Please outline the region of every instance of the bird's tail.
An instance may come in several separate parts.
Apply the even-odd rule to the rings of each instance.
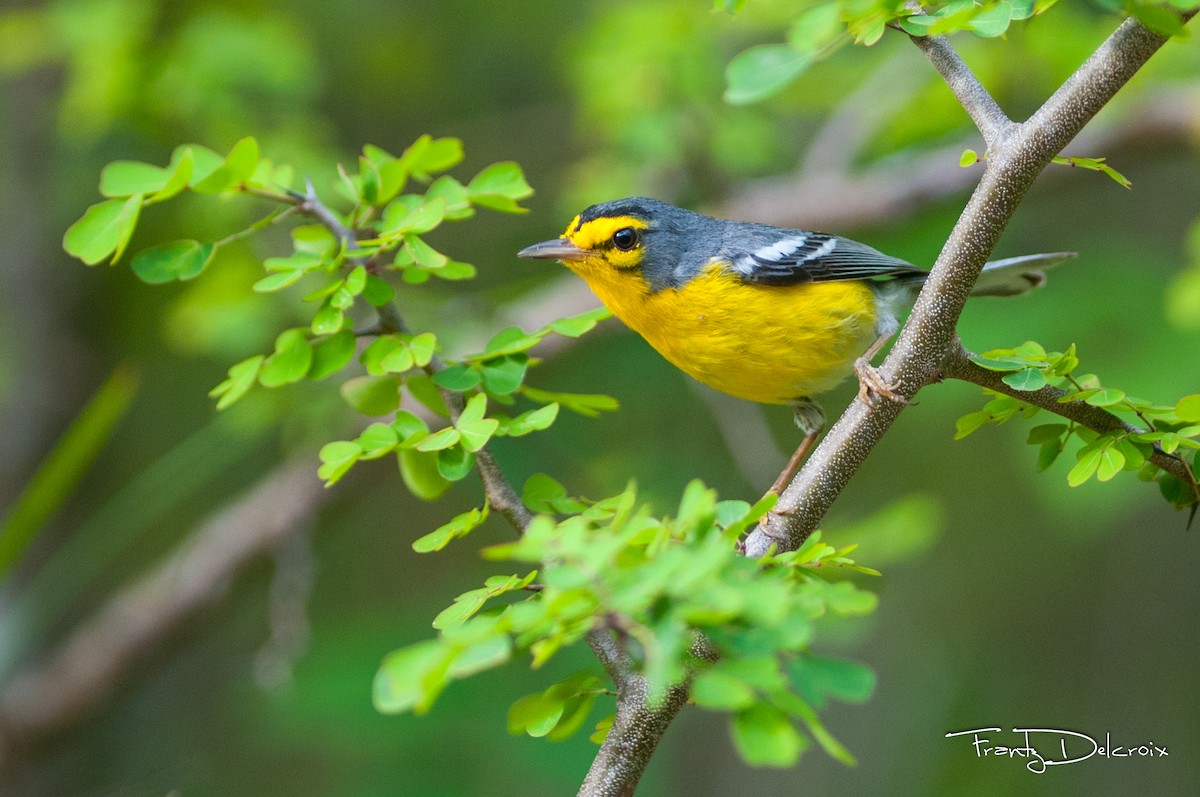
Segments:
[[[1009,296],[1022,294],[1039,286],[1046,280],[1045,271],[1077,256],[1075,252],[1060,252],[1021,256],[992,261],[985,264],[972,291],[972,296]]]
[[[1021,256],[986,262],[972,291],[972,296],[1011,296],[1025,293],[1041,285],[1045,280],[1045,271],[1065,261],[1076,257],[1078,253],[1070,252],[1053,253]],[[910,294],[915,296],[928,277],[928,272],[922,272],[914,268],[912,272],[904,274],[897,279],[897,284],[907,288]]]

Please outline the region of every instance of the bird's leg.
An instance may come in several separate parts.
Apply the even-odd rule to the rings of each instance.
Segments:
[[[794,403],[794,412],[796,424],[806,435],[768,492],[779,495],[791,480],[813,446],[825,423],[824,413],[817,403],[807,398],[801,398]]]
[[[908,404],[907,399],[897,393],[900,384],[884,382],[878,371],[870,362],[877,355],[891,338],[894,333],[889,332],[880,335],[871,345],[864,354],[855,360],[853,370],[860,383],[858,398],[869,407],[875,407],[875,397],[882,397],[900,404]]]

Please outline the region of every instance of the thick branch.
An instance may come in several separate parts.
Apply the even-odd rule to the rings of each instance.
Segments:
[[[1167,39],[1128,19],[1029,121],[1009,128],[1002,140],[991,145],[987,169],[941,253],[892,352],[879,369],[884,382],[897,384],[897,394],[909,400],[921,387],[935,380],[947,353],[956,342],[956,324],[980,269],[1027,191],[1039,173]],[[902,409],[902,405],[885,400],[870,408],[856,400],[844,413],[781,497],[776,508],[747,539],[746,550],[749,555],[761,555],[772,543],[789,550],[799,546],[818,525],[823,516]]]
[[[102,702],[134,664],[154,652],[180,624],[224,594],[231,576],[256,557],[275,546],[300,525],[309,520],[329,495],[313,472],[312,464],[306,459],[283,466],[248,493],[212,515],[163,564],[105,604],[96,614],[81,623],[45,662],[15,677],[0,695],[0,763],[7,748],[24,747],[74,721]]]
[[[578,794],[590,797],[628,797],[632,795],[652,755],[670,723],[687,702],[689,691],[687,684],[669,690],[661,705],[653,706],[648,701],[645,679],[638,674],[617,681],[616,711],[613,724],[592,765]]]
[[[1131,424],[1102,408],[1079,401],[1060,403],[1059,399],[1067,392],[1049,385],[1035,391],[1019,391],[1003,382],[1003,373],[986,369],[970,360],[972,354],[960,345],[948,356],[942,372],[945,377],[966,381],[1015,398],[1023,402],[1046,410],[1102,434],[1113,431],[1127,431],[1134,434],[1146,431]],[[1200,500],[1200,491],[1190,467],[1180,458],[1164,453],[1156,447],[1149,459],[1154,464],[1191,488],[1194,495]]]

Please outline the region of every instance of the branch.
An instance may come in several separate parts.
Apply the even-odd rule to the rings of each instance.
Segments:
[[[588,773],[579,793],[588,797],[628,797],[632,795],[645,768],[670,723],[687,702],[690,685],[683,684],[670,689],[660,704],[655,705],[648,698],[645,679],[641,675],[617,680],[617,697],[614,721]]]
[[[944,36],[921,37],[909,36],[912,40],[926,55],[934,67],[945,80],[982,135],[990,151],[1014,125]]]
[[[1003,382],[1002,373],[986,369],[971,361],[972,353],[960,345],[946,359],[942,372],[945,377],[968,382],[1007,395],[1065,418],[1102,434],[1113,431],[1125,431],[1136,434],[1147,431],[1131,424],[1102,408],[1078,400],[1060,404],[1059,399],[1067,393],[1059,388],[1047,385],[1037,391],[1019,391]],[[1191,488],[1193,494],[1200,502],[1200,488],[1190,467],[1183,459],[1164,453],[1157,446],[1148,460]]]
[[[956,324],[979,272],[1028,189],[1042,170],[1167,40],[1129,18],[1027,122],[1005,128],[1004,134],[989,145],[989,160],[983,176],[942,251],[895,346],[878,371],[903,399],[911,399],[921,387],[935,380],[951,348],[957,341]],[[816,529],[821,519],[904,407],[899,403],[882,400],[869,407],[857,399],[842,415],[780,498],[775,509],[746,540],[747,554],[760,555],[774,544],[793,551]],[[942,45],[936,45],[930,58],[945,60]]]
[[[134,665],[158,649],[182,623],[224,595],[232,576],[261,554],[277,545],[298,527],[303,526],[329,495],[316,477],[308,458],[281,467],[248,493],[210,515],[188,539],[156,569],[116,595],[89,618],[83,621],[44,662],[17,675],[0,694],[0,767],[19,758],[10,754],[14,748],[23,748],[68,725],[100,704]]]

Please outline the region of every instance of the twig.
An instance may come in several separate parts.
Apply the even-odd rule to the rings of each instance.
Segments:
[[[1125,431],[1135,434],[1147,431],[1126,422],[1103,408],[1090,405],[1082,401],[1062,403],[1058,400],[1067,393],[1059,388],[1047,385],[1036,391],[1019,391],[1003,382],[1002,373],[986,369],[970,360],[973,354],[960,345],[952,351],[941,370],[945,377],[965,381],[1015,398],[1023,402],[1046,410],[1102,434],[1113,431]],[[1200,491],[1191,468],[1183,459],[1164,453],[1156,446],[1148,460],[1191,488],[1196,499],[1200,502]]]
[[[990,151],[1014,125],[944,36],[921,37],[911,36],[912,41],[926,54],[934,67],[945,80],[982,135]]]

